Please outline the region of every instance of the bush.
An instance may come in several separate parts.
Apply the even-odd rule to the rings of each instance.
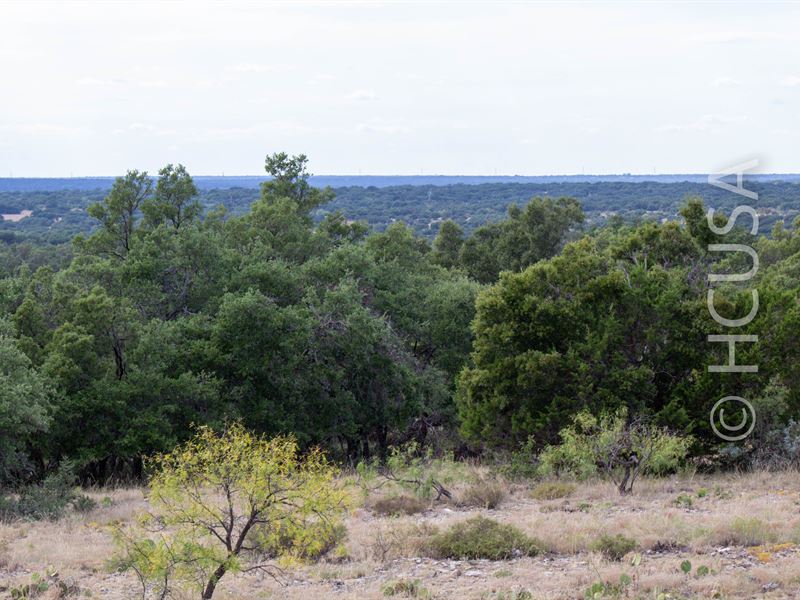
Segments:
[[[760,519],[754,518],[745,518],[742,517],[734,519],[731,525],[731,534],[730,539],[726,540],[729,545],[754,546],[762,545],[776,541],[776,536],[770,526]]]
[[[400,580],[388,584],[382,589],[384,596],[388,597],[397,596],[403,596],[413,598],[430,598],[430,594],[421,584],[420,580]]]
[[[40,483],[27,485],[21,488],[15,496],[3,498],[0,502],[0,516],[4,519],[12,519],[17,518],[39,520],[43,519],[56,520],[62,516],[71,504],[79,511],[91,510],[95,505],[94,500],[76,491],[76,478],[73,465],[65,461],[59,466],[58,470],[48,476]]]
[[[507,464],[502,466],[501,471],[503,475],[512,480],[516,481],[535,478],[538,471],[538,458],[535,446],[535,440],[533,436],[529,436],[527,440],[519,450],[512,452],[509,460]]]
[[[593,543],[589,548],[600,553],[609,560],[619,561],[627,554],[636,549],[638,545],[635,540],[626,537],[621,534],[614,536],[604,534]]]
[[[576,414],[572,424],[559,432],[562,444],[545,447],[540,456],[539,474],[544,477],[565,475],[582,480],[597,474],[599,468],[617,484],[621,493],[629,493],[638,474],[662,475],[676,470],[687,455],[692,438],[678,436],[648,424],[642,418],[629,422],[626,409],[621,409],[616,414],[604,415],[599,418],[586,411]]]
[[[575,484],[558,482],[544,482],[537,485],[531,492],[531,497],[538,500],[553,500],[571,496],[575,491],[576,487]]]
[[[682,493],[676,497],[673,501],[673,505],[679,508],[683,508],[690,509],[693,505],[693,501],[692,497],[687,494]]]
[[[401,495],[381,498],[373,502],[370,507],[373,512],[382,516],[396,516],[417,514],[422,512],[428,508],[428,503],[416,497]]]
[[[460,495],[459,504],[463,506],[478,507],[488,509],[493,509],[498,507],[506,497],[507,493],[505,488],[501,483],[494,481],[481,481],[471,485]]]
[[[479,559],[502,560],[518,556],[534,556],[540,552],[541,546],[537,541],[531,538],[515,527],[479,516],[453,525],[449,530],[435,535],[430,539],[427,550],[431,557],[439,559],[449,558],[454,559]]]
[[[88,496],[80,494],[73,499],[72,504],[75,511],[81,513],[86,513],[90,512],[96,508],[98,504],[95,500]]]

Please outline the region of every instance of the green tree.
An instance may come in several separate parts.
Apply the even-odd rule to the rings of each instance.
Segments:
[[[508,209],[508,218],[504,221],[479,227],[464,243],[460,252],[459,262],[473,278],[483,283],[495,282],[501,270],[519,271],[541,260],[554,256],[559,250],[571,229],[581,224],[585,218],[579,202],[571,198],[534,198],[522,209],[512,204]]]
[[[153,227],[165,222],[169,224],[176,230],[198,218],[202,213],[202,206],[197,199],[198,191],[191,177],[183,165],[174,166],[170,164],[160,170],[154,196],[143,203],[141,208],[148,226]]]
[[[88,244],[91,251],[124,259],[131,248],[139,209],[152,195],[152,181],[146,172],[131,170],[123,177],[117,177],[110,192],[103,202],[90,205],[87,210],[88,214],[100,222],[100,230],[91,237]],[[85,244],[80,236],[77,241],[79,248]]]
[[[531,434],[546,442],[580,409],[613,411],[624,406],[633,415],[650,414],[660,423],[684,430],[705,425],[708,407],[696,401],[697,397],[712,399],[719,383],[705,373],[704,365],[713,364],[705,335],[715,331],[704,302],[705,281],[695,275],[697,254],[688,253],[668,257],[659,246],[663,243],[673,248],[695,248],[687,234],[669,224],[657,227],[661,235],[647,235],[652,243],[644,247],[637,241],[641,231],[623,232],[609,244],[587,238],[568,245],[559,256],[537,263],[520,273],[504,273],[499,282],[479,295],[474,325],[475,339],[471,365],[459,375],[458,400],[464,431],[470,438],[496,444],[521,443]],[[634,256],[623,259],[631,247],[638,248]],[[683,236],[683,242],[675,242],[674,235]]]
[[[273,178],[263,183],[261,189],[262,198],[266,200],[272,200],[280,198],[287,198],[295,202],[298,210],[303,214],[307,214],[315,208],[332,200],[335,195],[330,188],[320,189],[312,187],[308,181],[311,174],[307,172],[306,168],[308,160],[304,154],[290,156],[282,151],[265,157],[265,170]]]
[[[13,337],[13,328],[5,321],[0,321],[0,481],[7,479],[11,470],[23,466],[27,456],[25,452],[36,435],[46,431],[50,422],[50,411],[53,392],[49,383],[33,366],[28,358],[18,347]]]
[[[442,223],[433,244],[433,251],[431,254],[431,260],[435,263],[447,268],[452,268],[459,265],[459,255],[464,242],[463,230],[452,220],[447,220]]]

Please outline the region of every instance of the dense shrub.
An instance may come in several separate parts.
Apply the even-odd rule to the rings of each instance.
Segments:
[[[69,463],[62,463],[58,470],[48,476],[40,483],[28,484],[19,489],[16,494],[0,498],[0,518],[7,520],[16,518],[38,520],[47,519],[56,520],[62,516],[71,505],[79,512],[87,512],[95,507],[96,503],[90,498],[78,492],[76,486],[76,478],[73,466]]]
[[[478,516],[453,525],[446,531],[433,535],[428,544],[428,553],[434,558],[505,560],[519,555],[534,556],[541,551],[541,544],[513,526],[499,523],[481,516]]]
[[[635,540],[626,537],[621,534],[614,536],[603,534],[590,545],[590,549],[601,553],[607,560],[619,561],[627,554],[636,549],[638,545]]]
[[[531,492],[531,497],[538,500],[553,500],[567,497],[572,495],[575,491],[576,487],[574,484],[561,482],[544,482],[537,485]]]
[[[618,486],[622,493],[630,492],[638,473],[662,475],[676,470],[685,458],[692,440],[651,425],[640,419],[629,420],[625,409],[598,417],[584,410],[574,417],[572,425],[560,430],[561,444],[546,447],[540,455],[539,473],[543,476],[567,475],[582,480],[599,473],[609,476]]]

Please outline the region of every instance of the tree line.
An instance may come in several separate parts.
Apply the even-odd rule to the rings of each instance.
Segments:
[[[190,438],[195,425],[218,427],[234,421],[265,435],[294,434],[302,447],[322,446],[343,462],[387,455],[390,447],[412,441],[462,453],[552,443],[578,412],[626,413],[695,437],[697,453],[719,450],[708,430],[708,408],[720,396],[720,380],[704,369],[722,352],[705,341],[714,330],[705,302],[709,268],[737,270],[737,257],[710,256],[704,204],[696,198],[684,204],[681,222],[626,224],[620,221],[584,232],[581,203],[571,198],[535,198],[522,207],[510,206],[505,219],[465,232],[453,221],[443,223],[432,243],[399,221],[376,233],[332,210],[317,222],[312,215],[333,201],[333,191],[310,186],[306,157],[277,153],[266,158],[265,168],[270,177],[246,213],[231,216],[224,208],[205,209],[190,175],[181,165],[166,165],[155,178],[134,170],[117,179],[108,195],[88,209],[98,227],[74,238],[64,260],[37,265],[23,259],[5,267],[0,287],[0,467],[6,480],[40,476],[66,459],[77,464],[86,480],[142,476],[142,456],[168,451]],[[769,238],[759,237],[761,312],[747,328],[763,340],[756,347],[739,349],[742,362],[757,352],[761,373],[740,382],[765,413],[755,437],[761,453],[782,443],[798,404],[797,340],[800,239],[795,228],[779,222]],[[747,314],[750,294],[731,286],[717,293],[717,311],[724,315]]]

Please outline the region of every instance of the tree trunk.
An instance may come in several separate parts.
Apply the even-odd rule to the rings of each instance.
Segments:
[[[210,600],[212,597],[218,582],[223,577],[227,570],[225,565],[220,564],[209,579],[201,597],[204,600]]]

